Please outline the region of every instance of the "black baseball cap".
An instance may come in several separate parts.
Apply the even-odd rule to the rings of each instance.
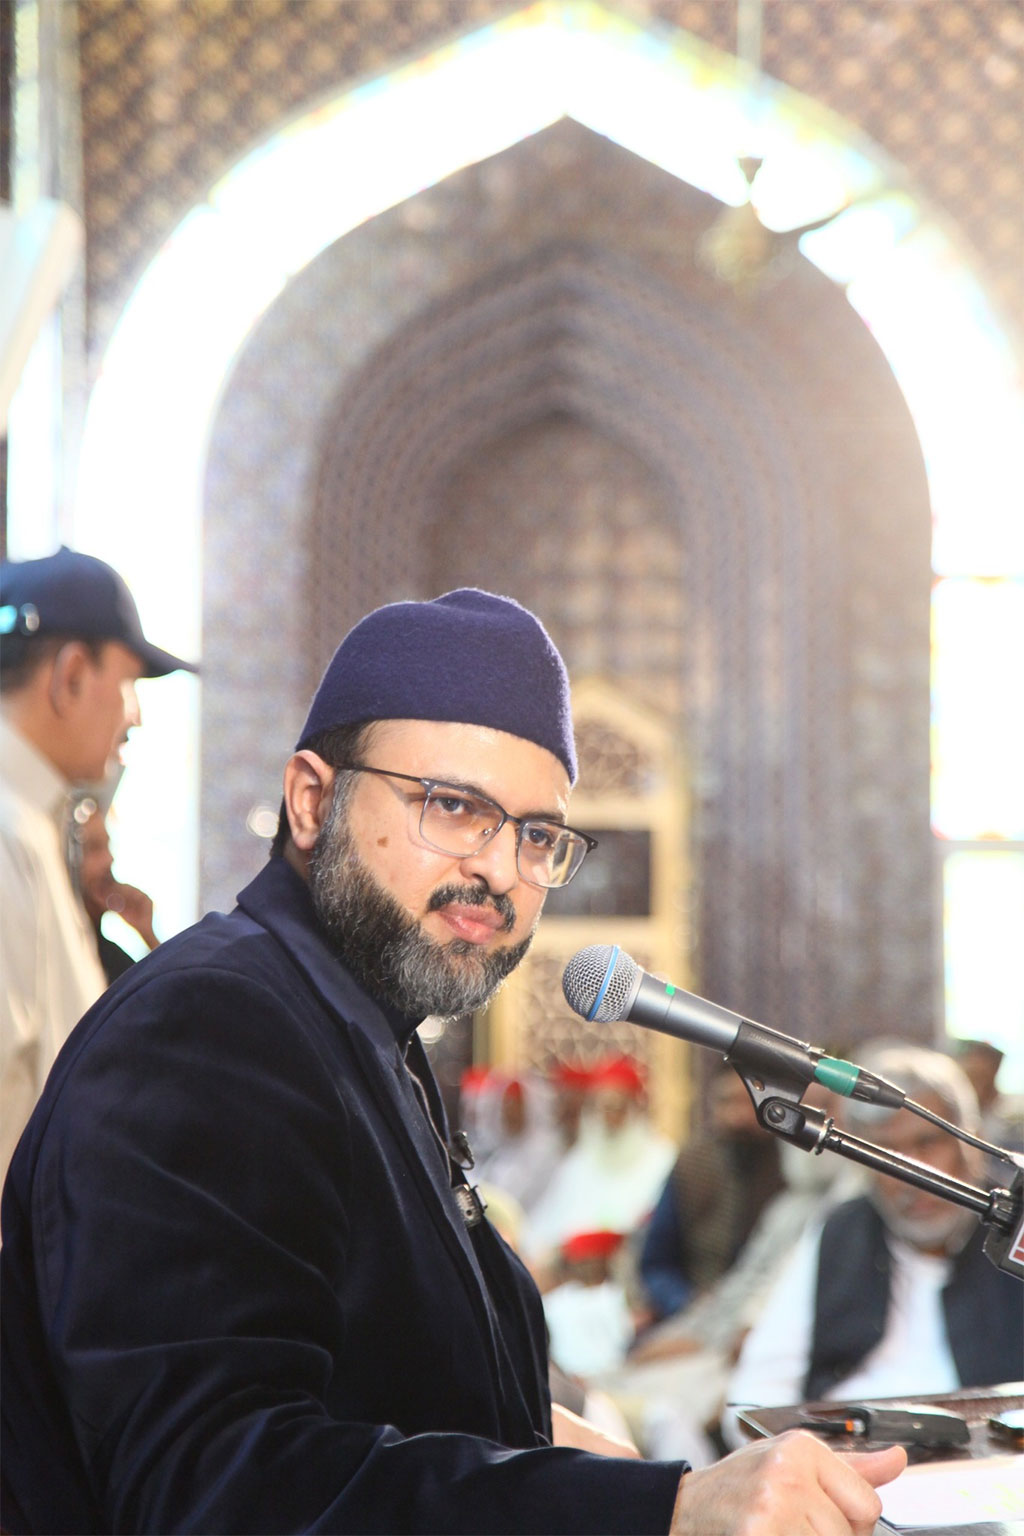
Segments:
[[[25,636],[59,634],[81,639],[118,641],[141,658],[141,677],[160,677],[177,670],[198,673],[198,667],[150,643],[143,634],[136,604],[123,578],[110,566],[99,559],[63,546],[54,555],[26,561],[4,561],[0,567],[0,637],[17,633]]]

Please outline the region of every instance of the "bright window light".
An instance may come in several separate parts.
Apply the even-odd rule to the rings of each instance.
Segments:
[[[1024,1092],[1024,1054],[1020,1053],[1024,1030],[1024,971],[1020,963],[1020,946],[1024,925],[1024,853],[1005,851],[960,851],[949,854],[944,863],[944,908],[946,1021],[949,1034],[961,1038],[983,1038],[1006,1052],[998,1086],[1005,1092]]]
[[[1021,707],[1024,648],[1024,580],[976,580],[957,578],[938,581],[932,597],[933,673],[932,819],[935,831],[944,838],[962,840],[998,839],[1024,841],[1024,711]]]

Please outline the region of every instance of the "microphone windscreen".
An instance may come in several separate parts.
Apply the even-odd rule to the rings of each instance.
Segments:
[[[563,974],[563,992],[567,1003],[576,1013],[589,1020],[608,1022],[620,1020],[625,1017],[636,983],[638,967],[631,957],[612,945],[590,945],[578,951],[569,962]]]

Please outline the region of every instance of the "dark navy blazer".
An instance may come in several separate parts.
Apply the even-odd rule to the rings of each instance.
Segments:
[[[62,1052],[13,1162],[3,1201],[3,1529],[14,1532],[652,1532],[668,1530],[681,1465],[619,1461],[551,1448],[542,1311],[532,1281],[486,1221],[469,1230],[452,1188],[450,1162],[407,1069],[402,1046],[413,1025],[390,1018],[358,987],[321,940],[304,883],[282,860],[271,860],[229,915],[213,914],[133,967],[87,1014]]]

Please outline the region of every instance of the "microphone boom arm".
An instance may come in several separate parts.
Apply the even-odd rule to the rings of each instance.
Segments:
[[[767,1131],[816,1155],[828,1150],[876,1171],[896,1178],[973,1211],[990,1230],[985,1241],[985,1254],[1000,1268],[1024,1280],[1024,1167],[1018,1167],[1012,1189],[1000,1187],[986,1190],[948,1175],[929,1165],[843,1131],[822,1111],[800,1103],[802,1094],[814,1079],[814,1050],[762,1026],[745,1020],[725,1058],[740,1076],[755,1107],[759,1124]]]
[[[823,1050],[752,1021],[645,972],[616,945],[590,945],[573,956],[563,973],[563,993],[571,1009],[589,1021],[626,1020],[720,1052],[744,1082],[762,1128],[811,1152],[830,1151],[924,1189],[942,1199],[968,1208],[990,1227],[984,1242],[984,1253],[997,1268],[1024,1281],[1024,1161],[911,1101],[900,1087],[854,1064],[825,1055]],[[839,1130],[830,1116],[801,1104],[802,1095],[813,1081],[841,1095],[892,1110],[905,1108],[978,1149],[1005,1161],[1014,1174],[1009,1188],[982,1189],[942,1173],[937,1169]]]

